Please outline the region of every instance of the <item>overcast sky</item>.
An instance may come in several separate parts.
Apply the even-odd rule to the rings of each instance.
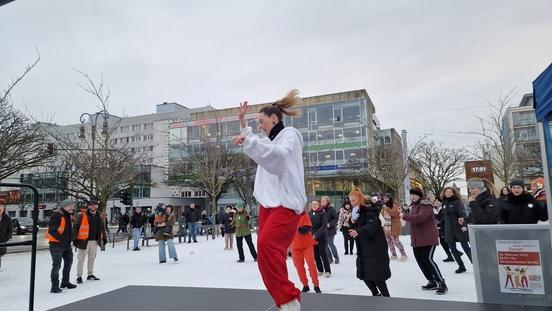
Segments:
[[[18,0],[0,8],[0,87],[4,87],[35,58],[35,47],[39,48],[42,58],[38,66],[14,91],[12,99],[21,110],[26,105],[35,115],[61,124],[76,123],[81,113],[95,111],[94,99],[75,84],[81,80],[74,67],[95,77],[103,75],[111,90],[111,112],[120,116],[152,113],[159,102],[174,101],[191,108],[210,104],[218,108],[235,106],[244,98],[254,103],[271,101],[284,95],[289,89],[298,88],[303,96],[309,96],[365,88],[374,103],[383,128],[407,129],[413,137],[433,132],[434,138],[456,148],[472,144],[475,138],[454,133],[468,130],[479,125],[474,116],[485,111],[485,98],[492,100],[516,87],[516,94],[512,104],[518,104],[523,94],[531,91],[531,83],[552,61],[552,0],[482,1],[366,1],[294,1],[226,1]]]

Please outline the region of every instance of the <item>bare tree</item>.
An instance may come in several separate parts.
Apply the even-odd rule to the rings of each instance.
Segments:
[[[437,143],[433,141],[421,143],[414,154],[413,160],[420,171],[420,182],[425,190],[430,192],[437,196],[440,194],[446,185],[459,179],[464,169],[464,163],[467,159],[466,151],[459,149],[445,148],[442,143]]]
[[[255,199],[253,195],[254,179],[255,169],[253,160],[248,157],[241,155],[241,159],[238,160],[242,161],[241,168],[234,176],[231,183],[246,207],[251,207],[255,205]]]
[[[49,156],[43,133],[36,127],[31,124],[29,119],[22,113],[13,107],[10,101],[10,93],[19,82],[37,65],[40,60],[40,55],[36,50],[38,55],[36,59],[32,64],[27,66],[22,74],[10,83],[7,88],[0,93],[0,180],[1,180],[22,170],[38,166]]]
[[[240,171],[245,160],[242,153],[233,152],[227,149],[223,141],[219,131],[216,133],[210,133],[204,127],[201,137],[202,142],[199,151],[189,154],[179,163],[175,166],[175,170],[169,178],[169,183],[186,186],[205,191],[211,203],[210,214],[216,213],[217,203],[226,188],[231,185],[237,175]]]
[[[494,174],[506,185],[512,178],[518,174],[519,158],[515,149],[515,136],[513,131],[505,131],[505,126],[504,122],[507,110],[514,95],[514,88],[505,95],[499,97],[496,103],[492,103],[488,100],[486,101],[489,107],[489,111],[482,116],[477,117],[481,124],[481,130],[467,132],[477,136],[481,139],[476,146],[475,158],[482,160],[489,160],[492,164]]]
[[[47,169],[51,172],[56,173],[58,177],[64,181],[62,191],[73,197],[87,201],[91,199],[98,199],[100,211],[104,211],[108,200],[121,190],[131,189],[137,183],[145,182],[141,177],[150,166],[143,164],[143,152],[131,152],[131,148],[126,144],[120,141],[117,143],[111,138],[117,129],[122,119],[116,117],[100,118],[103,122],[101,134],[88,123],[83,123],[79,133],[85,135],[79,139],[70,133],[62,133],[57,126],[46,123],[41,123],[41,127],[55,142],[57,155],[48,162]],[[97,108],[106,112],[104,117],[108,115],[110,93],[102,78],[97,83],[86,74],[79,72],[86,82],[80,87],[98,100]],[[90,117],[98,119],[98,115],[94,114]]]

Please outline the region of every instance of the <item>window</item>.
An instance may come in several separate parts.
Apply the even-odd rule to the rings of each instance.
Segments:
[[[330,104],[323,104],[325,105],[320,105],[316,107],[317,115],[317,121],[318,125],[324,126],[325,125],[331,126],[332,125],[333,117],[333,112],[332,105]]]
[[[306,110],[307,109],[303,107],[301,116],[297,117],[293,117],[293,126],[296,128],[303,128],[307,126],[308,124],[308,116]]]
[[[313,166],[317,165],[318,161],[318,154],[316,153],[309,153],[309,161],[311,166]]]
[[[360,140],[361,135],[360,128],[350,128],[346,129],[343,129],[343,134],[345,141],[351,141]]]
[[[144,135],[143,138],[144,141],[153,140],[153,134],[147,134],[149,135]]]
[[[343,121],[346,122],[359,122],[360,120],[360,109],[359,105],[355,101],[354,105],[344,105],[343,110]]]
[[[227,122],[227,135],[231,136],[238,135],[240,132],[240,125],[239,121],[229,121],[231,122]]]
[[[135,153],[136,152],[136,148],[132,147],[131,149],[131,153]]]
[[[309,144],[316,144],[317,142],[317,133],[315,132],[309,132],[308,134],[308,138]]]
[[[391,142],[390,138],[391,137],[387,136],[385,138],[385,144],[390,144]]]
[[[12,217],[16,217],[16,211],[9,211],[7,212],[9,217],[14,218]]]
[[[132,131],[140,131],[141,129],[141,124],[137,124],[139,125],[132,125]]]
[[[334,153],[336,153],[336,157],[335,157],[338,162],[343,162],[344,156],[344,151],[342,150],[338,150]]]
[[[343,121],[342,116],[342,110],[341,108],[338,108],[334,109],[334,114],[333,119],[335,123],[341,123]]]
[[[334,132],[333,130],[328,130],[326,131],[319,131],[317,135],[319,141],[323,141],[327,142],[331,140],[332,142],[334,138],[334,136],[333,138]]]
[[[309,140],[308,133],[301,133],[303,140],[303,144],[306,145],[308,144]]]
[[[318,158],[321,164],[326,164],[329,162],[333,162],[335,159],[334,151],[333,150],[331,151],[318,152]]]
[[[149,151],[153,151],[154,149],[154,147],[153,146],[149,146]]]
[[[144,123],[143,126],[143,130],[149,130],[153,129],[153,123]]]
[[[338,142],[342,142],[343,140],[343,129],[336,129],[334,132],[336,144]]]
[[[185,191],[181,193],[181,197],[183,197],[187,198],[192,197],[192,195],[191,191]]]

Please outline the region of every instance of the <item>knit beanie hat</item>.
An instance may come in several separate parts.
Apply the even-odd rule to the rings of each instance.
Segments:
[[[480,179],[476,178],[470,178],[467,182],[467,187],[470,188],[474,188],[483,189],[485,186],[484,182]]]
[[[521,179],[515,178],[517,179],[513,179],[510,183],[510,188],[515,187],[513,186],[518,186],[524,188],[525,184],[523,180]]]
[[[424,194],[423,193],[422,189],[418,187],[413,187],[412,189],[411,187],[409,193],[412,194],[419,195],[417,196],[423,197]]]
[[[60,207],[63,208],[64,208],[70,205],[74,205],[75,204],[72,200],[68,199],[63,200],[60,204]]]

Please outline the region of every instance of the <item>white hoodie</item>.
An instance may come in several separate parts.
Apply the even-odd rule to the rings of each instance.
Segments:
[[[298,215],[303,212],[307,200],[304,183],[304,170],[302,153],[303,147],[303,141],[302,136],[299,131],[292,127],[286,127],[271,141],[266,137],[262,139],[253,133],[250,126],[241,129],[241,133],[246,137],[242,145],[246,154],[258,164],[255,180],[254,191],[254,196],[260,204],[267,208],[283,207],[294,210]]]

